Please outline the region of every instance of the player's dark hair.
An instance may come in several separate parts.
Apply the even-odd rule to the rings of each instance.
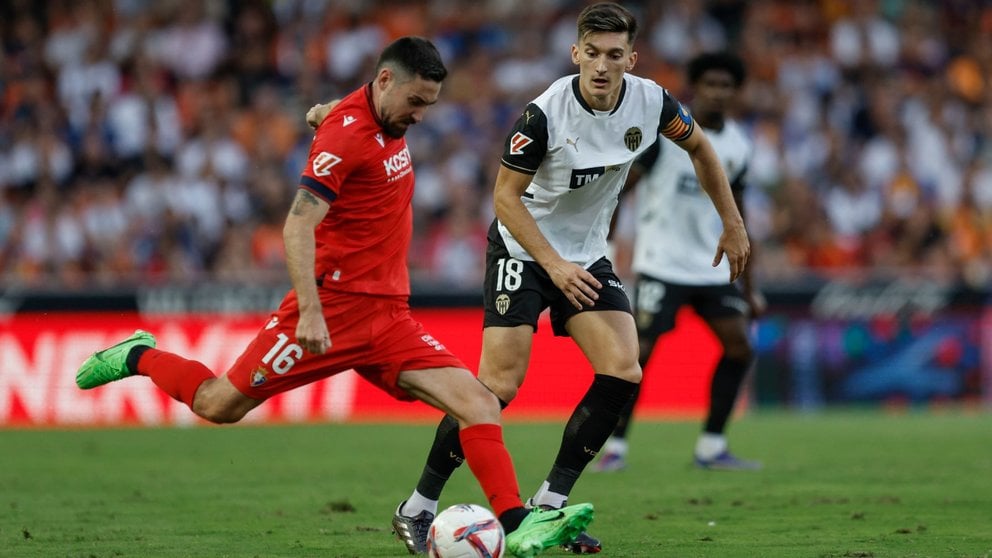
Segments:
[[[636,19],[630,11],[618,4],[610,2],[604,2],[591,5],[585,8],[580,14],[577,21],[578,36],[580,40],[588,34],[595,32],[606,32],[611,33],[626,32],[628,36],[628,42],[632,44],[637,36],[638,24]]]
[[[428,40],[420,37],[408,36],[397,39],[383,50],[377,62],[375,70],[377,74],[383,66],[390,65],[411,76],[416,75],[435,82],[442,82],[448,74],[437,48]]]
[[[746,76],[746,70],[743,61],[733,53],[724,51],[699,54],[688,62],[686,70],[689,84],[695,84],[708,70],[720,70],[728,72],[734,80],[735,87],[739,87],[744,83]]]

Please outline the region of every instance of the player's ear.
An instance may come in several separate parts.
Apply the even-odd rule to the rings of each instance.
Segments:
[[[381,68],[378,73],[376,77],[376,82],[380,89],[384,89],[394,78],[394,73],[390,67],[387,65]]]
[[[579,47],[575,44],[571,44],[571,56],[573,64],[579,65]]]
[[[625,70],[628,72],[632,71],[636,63],[638,56],[636,51],[632,51],[629,56],[627,65]]]

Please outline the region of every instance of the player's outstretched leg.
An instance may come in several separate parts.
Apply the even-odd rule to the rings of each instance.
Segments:
[[[584,503],[550,510],[533,507],[518,527],[506,535],[506,547],[511,554],[519,558],[530,558],[537,555],[545,549],[570,543],[584,531],[593,518],[593,504]]]
[[[134,371],[130,370],[127,364],[127,358],[131,350],[138,346],[155,347],[156,341],[152,334],[142,330],[136,330],[131,336],[116,344],[93,354],[80,366],[76,376],[77,386],[82,389],[90,389],[133,375]]]

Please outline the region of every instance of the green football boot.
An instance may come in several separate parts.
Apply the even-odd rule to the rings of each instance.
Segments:
[[[536,556],[545,549],[570,543],[584,531],[593,518],[593,504],[584,503],[564,507],[559,509],[544,510],[539,508],[533,508],[517,529],[506,535],[506,549],[516,558],[530,558]]]
[[[137,346],[155,347],[156,341],[153,335],[143,330],[136,330],[130,337],[110,347],[92,354],[81,366],[76,374],[76,385],[82,389],[91,389],[104,384],[130,376],[134,374],[128,367],[126,361],[130,350]]]

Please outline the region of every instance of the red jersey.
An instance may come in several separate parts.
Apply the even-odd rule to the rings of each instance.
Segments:
[[[384,131],[373,108],[370,83],[348,95],[332,110],[318,127],[311,146],[309,162],[300,179],[300,186],[331,204],[328,213],[315,230],[316,248],[315,276],[323,287],[337,291],[389,296],[410,296],[407,254],[412,235],[412,200],[414,185],[412,160],[405,139],[390,137]]]

